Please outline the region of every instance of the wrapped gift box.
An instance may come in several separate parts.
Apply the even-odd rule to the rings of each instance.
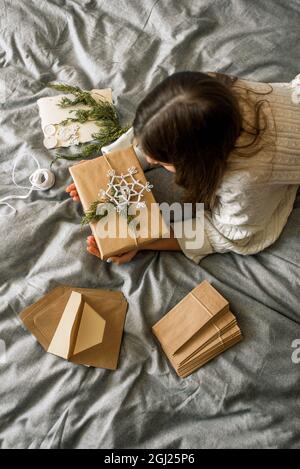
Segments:
[[[122,213],[118,214],[115,210],[111,210],[107,217],[99,221],[94,221],[90,223],[91,229],[96,241],[102,259],[106,259],[114,255],[118,255],[149,243],[156,239],[169,236],[169,228],[163,220],[159,207],[155,200],[151,190],[145,190],[141,199],[145,206],[138,209],[138,216],[144,226],[140,227],[133,227],[134,223],[128,223],[128,218]],[[95,201],[101,199],[101,191],[106,191],[111,178],[109,174],[113,170],[118,175],[126,175],[130,169],[134,169],[136,172],[133,176],[141,185],[146,186],[147,182],[143,171],[132,146],[116,151],[111,152],[97,158],[72,166],[70,170],[72,176],[85,212],[87,212]],[[113,226],[117,225],[116,229],[103,235],[104,229],[113,220]],[[119,190],[124,190],[124,187]]]

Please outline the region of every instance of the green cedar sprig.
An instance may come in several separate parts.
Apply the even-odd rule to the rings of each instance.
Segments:
[[[82,123],[90,121],[94,121],[99,127],[99,131],[93,134],[94,141],[87,144],[79,144],[80,151],[75,154],[67,154],[59,152],[56,153],[51,165],[60,159],[72,161],[91,158],[99,154],[102,147],[113,142],[129,129],[131,125],[121,126],[115,106],[104,99],[96,100],[92,97],[91,93],[83,90],[77,86],[73,86],[62,83],[54,83],[47,86],[63,93],[71,94],[75,97],[71,99],[64,96],[60,102],[60,106],[64,108],[78,104],[88,105],[88,109],[70,110],[70,117],[61,122],[61,125],[66,125],[73,122],[77,122]]]
[[[108,215],[108,210],[103,211],[101,214],[97,213],[97,209],[99,204],[104,203],[98,200],[93,202],[90,206],[90,207],[85,213],[81,220],[81,225],[85,225],[95,221],[99,221],[100,220]]]
[[[97,211],[98,205],[103,203],[105,202],[101,201],[97,200],[97,201],[92,202],[89,209],[87,210],[81,220],[81,225],[84,226],[90,223],[94,222],[99,221],[107,216],[109,212],[108,209],[104,210],[101,214],[97,213]],[[127,220],[128,225],[135,217],[134,215],[131,215],[126,212]],[[124,213],[122,212],[121,214],[125,215],[125,211]]]
[[[81,88],[62,83],[50,83],[48,86],[53,89],[62,93],[71,94],[76,98],[74,99],[70,99],[66,97],[62,98],[60,105],[65,108],[65,107],[72,106],[78,104],[84,104],[90,106],[94,106],[97,102],[88,91],[82,90]]]

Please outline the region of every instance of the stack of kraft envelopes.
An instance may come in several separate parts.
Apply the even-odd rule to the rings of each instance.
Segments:
[[[229,309],[229,303],[208,281],[204,281],[195,288],[159,321],[153,326],[152,330],[177,373],[182,378],[186,377],[215,357],[238,342],[243,338],[235,317]]]

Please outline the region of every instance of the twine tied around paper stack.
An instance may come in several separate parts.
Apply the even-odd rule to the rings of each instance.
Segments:
[[[187,295],[153,326],[152,330],[170,361],[178,376],[184,378],[235,344],[242,340],[242,334],[235,317],[229,308],[229,302],[205,279]]]
[[[209,316],[210,316],[213,320],[214,316],[211,312],[201,300],[191,291],[189,294],[201,307],[205,309]],[[222,337],[221,329],[218,326],[218,325],[213,322],[212,321],[212,326],[214,327],[218,334],[218,336],[222,344],[223,346],[224,344]]]

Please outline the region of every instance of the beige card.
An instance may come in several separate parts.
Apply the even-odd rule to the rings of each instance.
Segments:
[[[85,301],[83,308],[83,310],[80,324],[76,339],[76,341],[73,352],[73,356],[83,351],[102,343],[104,335],[106,321]]]
[[[74,112],[69,112],[84,109],[88,109],[88,106],[80,104],[63,108],[58,105],[63,97],[74,99],[74,96],[67,94],[41,98],[37,102],[39,108],[39,112],[41,120],[41,124],[44,135],[44,144],[48,149],[62,147],[68,147],[74,143],[76,139],[72,137],[77,137],[78,143],[84,143],[93,140],[92,134],[99,132],[99,125],[93,121],[82,123],[77,122],[74,124],[72,123],[65,126],[59,125],[62,121],[70,117],[74,117]],[[91,90],[92,97],[96,100],[104,100],[112,102],[112,90],[109,88],[105,89],[97,89]]]
[[[48,352],[69,360],[72,356],[84,351],[101,343],[103,338],[105,327],[105,321],[88,303],[83,300],[81,293],[72,291],[69,299],[48,349]]]

